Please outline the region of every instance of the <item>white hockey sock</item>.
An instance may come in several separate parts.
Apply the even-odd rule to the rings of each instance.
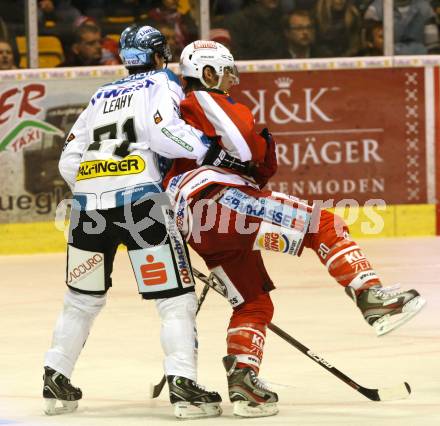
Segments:
[[[92,325],[95,318],[105,304],[106,300],[106,296],[96,296],[78,293],[68,289],[65,295],[63,309],[58,318],[54,330],[51,348],[47,352],[45,358],[45,365],[50,367],[70,378],[77,360],[89,334]]]
[[[197,377],[197,335],[195,319],[195,315],[197,307],[197,299],[194,292],[190,292],[180,296],[169,298],[156,300],[156,306],[161,319],[161,343],[165,355],[164,366],[165,374],[182,376],[192,380],[196,381]]]

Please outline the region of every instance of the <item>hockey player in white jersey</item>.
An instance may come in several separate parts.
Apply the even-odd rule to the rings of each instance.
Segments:
[[[51,348],[46,352],[43,395],[46,415],[75,411],[83,393],[69,382],[76,362],[89,334],[93,321],[105,304],[107,291],[112,285],[111,275],[115,253],[119,244],[126,244],[136,279],[139,292],[144,299],[155,299],[161,322],[161,342],[165,355],[164,368],[176,417],[185,418],[216,416],[221,414],[220,394],[203,390],[196,382],[197,340],[195,325],[196,300],[193,277],[185,244],[175,226],[170,207],[162,188],[161,157],[172,158],[186,157],[201,164],[207,152],[207,140],[201,132],[184,123],[179,117],[178,107],[183,94],[177,79],[172,72],[164,68],[171,56],[165,37],[155,28],[130,26],[121,34],[120,54],[130,76],[99,88],[72,128],[65,145],[59,164],[60,172],[72,189],[73,199],[67,256],[66,292],[63,309],[56,324]],[[63,407],[57,407],[57,401],[61,401]]]

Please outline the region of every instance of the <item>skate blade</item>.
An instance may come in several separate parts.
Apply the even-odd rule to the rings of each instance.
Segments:
[[[69,413],[76,411],[78,407],[78,401],[68,401],[58,400],[54,398],[44,398],[45,404],[44,411],[46,415],[57,415]],[[56,406],[57,401],[61,401],[62,407]]]
[[[212,417],[219,417],[222,413],[222,409],[219,403],[207,403],[201,404],[197,406],[193,405],[188,402],[178,402],[173,404],[174,408],[174,413],[175,417],[182,420],[189,419],[194,419]]]
[[[250,405],[250,401],[234,401],[233,404],[233,415],[241,417],[264,417],[276,415],[279,411],[276,403],[262,403],[255,406]]]
[[[426,303],[426,300],[421,297],[422,296],[417,296],[405,304],[402,309],[402,313],[393,315],[388,314],[382,317],[373,323],[373,327],[375,330],[377,335],[381,336],[390,332],[402,325],[408,321],[419,312]]]

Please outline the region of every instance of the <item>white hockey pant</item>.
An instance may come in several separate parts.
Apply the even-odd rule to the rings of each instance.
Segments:
[[[65,295],[63,310],[59,316],[56,323],[53,335],[52,344],[45,357],[45,366],[48,366],[70,378],[80,353],[86,341],[95,318],[106,303],[106,295],[98,296],[83,294],[78,293],[68,289]]]
[[[164,366],[165,374],[181,376],[196,381],[197,377],[197,334],[195,318],[196,317],[197,301],[195,292],[190,292],[183,295],[170,298],[156,300],[156,305],[161,321],[161,343],[165,355]]]

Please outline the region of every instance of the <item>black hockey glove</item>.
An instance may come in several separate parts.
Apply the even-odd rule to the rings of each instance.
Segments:
[[[227,168],[246,175],[249,174],[249,162],[243,162],[227,153],[220,145],[218,142],[218,138],[210,138],[212,142],[204,159],[202,165],[214,165],[212,166]]]

